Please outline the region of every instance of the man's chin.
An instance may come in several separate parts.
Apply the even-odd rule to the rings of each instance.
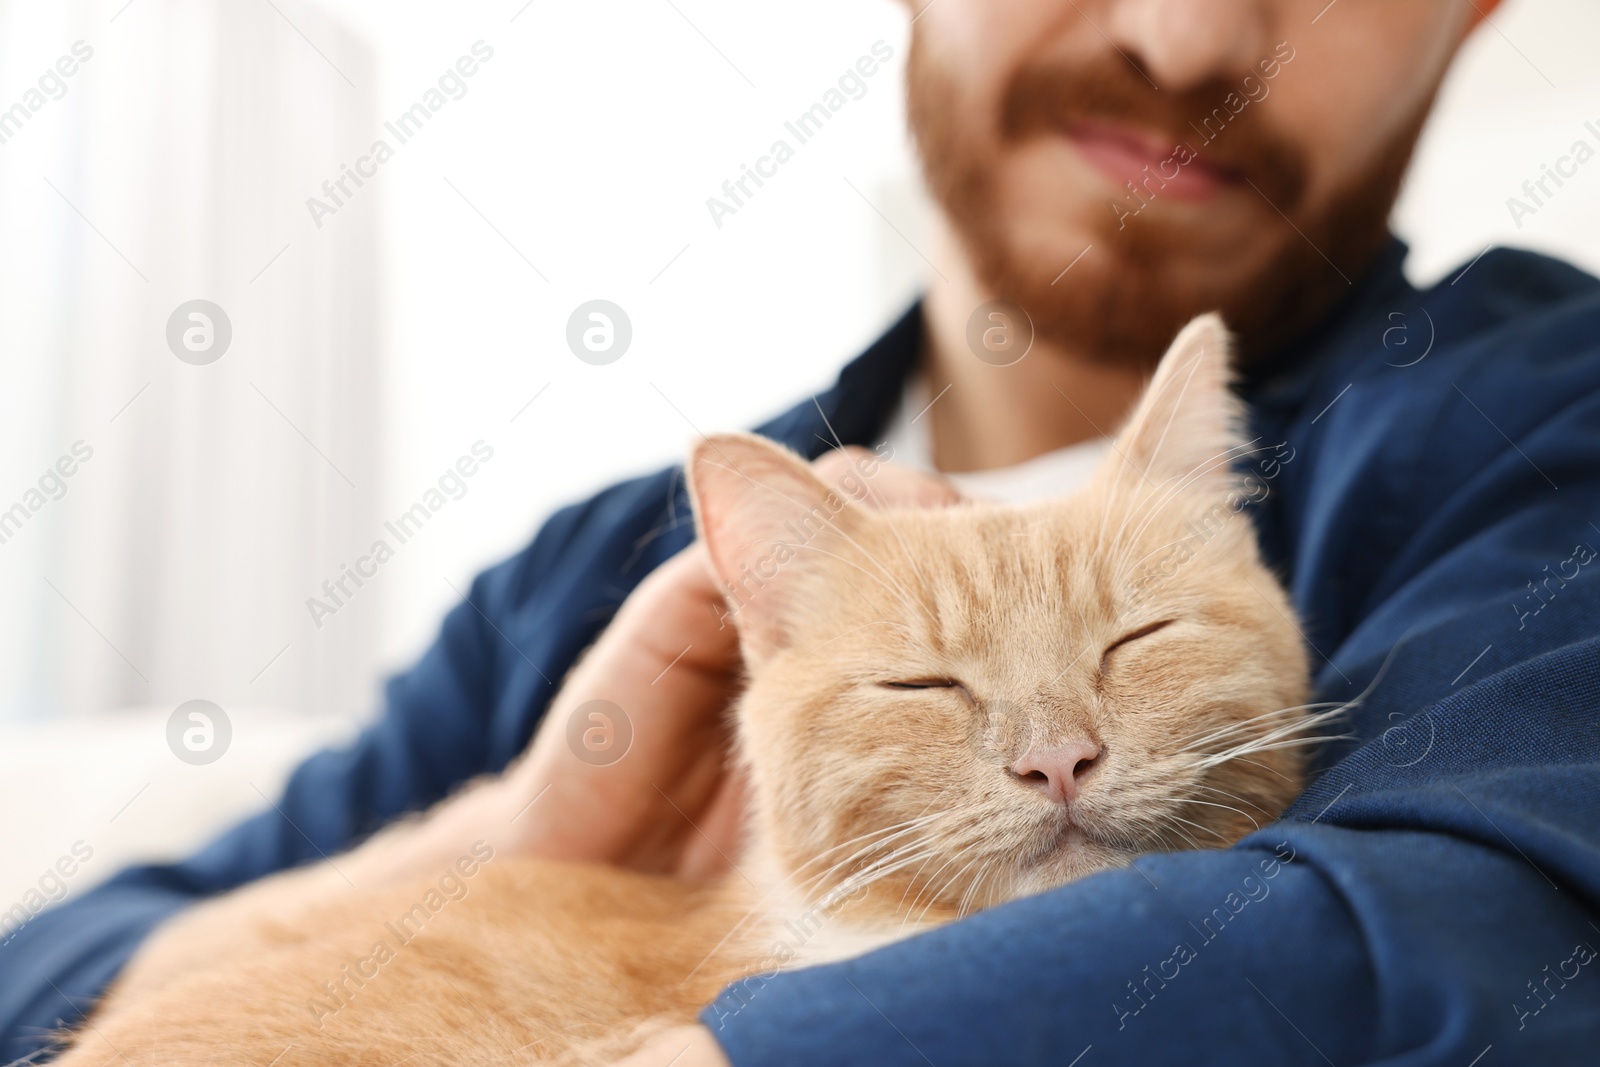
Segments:
[[[1102,201],[1067,214],[1058,202],[1038,210],[1025,205],[1004,212],[984,241],[966,247],[984,287],[991,296],[1016,303],[1028,313],[1038,339],[1086,360],[1152,369],[1177,331],[1193,316],[1228,306],[1230,298],[1251,285],[1247,258],[1236,251],[1243,242],[1222,240],[1180,224],[1158,227],[1149,221],[1136,236],[1121,232]]]
[[[1033,321],[1036,337],[1090,360],[1152,368],[1179,328],[1195,315],[1232,306],[1279,250],[1266,237],[1273,231],[1257,213],[1258,202],[1243,199],[1227,187],[1202,201],[1118,199],[1108,178],[1088,165],[1064,139],[1052,144],[1037,141],[1011,158],[996,160],[990,170],[992,194],[981,200],[957,200],[962,216],[949,219],[982,286],[990,296],[1019,304]]]

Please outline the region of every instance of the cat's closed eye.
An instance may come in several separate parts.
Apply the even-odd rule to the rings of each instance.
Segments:
[[[888,689],[917,691],[922,690],[946,689],[956,691],[968,704],[975,704],[975,700],[967,686],[959,680],[945,677],[932,677],[880,682],[880,686]]]
[[[1151,635],[1169,626],[1177,620],[1173,619],[1166,619],[1141,627],[1122,636],[1108,646],[1102,654],[1100,667],[1102,674],[1109,664],[1109,660],[1113,652],[1130,643]]]

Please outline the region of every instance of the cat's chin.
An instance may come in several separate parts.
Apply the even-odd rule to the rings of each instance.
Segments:
[[[1128,866],[1140,854],[1123,846],[1108,844],[1088,835],[1076,827],[1069,827],[1059,833],[1052,847],[1028,858],[1021,863],[1012,884],[1015,888],[1012,899],[1033,895],[1101,871]]]

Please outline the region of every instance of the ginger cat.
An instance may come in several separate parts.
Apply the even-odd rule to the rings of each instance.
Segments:
[[[1225,846],[1278,814],[1302,787],[1301,748],[1322,716],[1307,712],[1308,664],[1286,594],[1260,560],[1230,461],[1247,452],[1228,380],[1229,341],[1216,317],[1192,322],[1169,351],[1102,469],[1076,494],[1022,508],[974,503],[933,510],[867,510],[832,493],[797,456],[751,435],[714,436],[695,447],[689,467],[699,530],[725,586],[749,673],[737,710],[740,754],[752,779],[754,828],[733,872],[709,885],[495,854],[481,843],[434,882],[373,893],[329,879],[325,899],[218,944],[203,973],[175,974],[139,999],[113,1000],[80,1031],[61,1063],[322,1067],[352,1065],[607,1062],[664,1028],[688,1022],[728,984],[748,976],[840,958],[1159,850]]]

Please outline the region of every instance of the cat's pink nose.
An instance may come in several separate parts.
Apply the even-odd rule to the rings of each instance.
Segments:
[[[1084,738],[1051,745],[1034,745],[1007,769],[1023,784],[1039,790],[1055,800],[1065,803],[1077,797],[1082,780],[1097,766],[1101,753],[1100,745],[1089,739]]]

